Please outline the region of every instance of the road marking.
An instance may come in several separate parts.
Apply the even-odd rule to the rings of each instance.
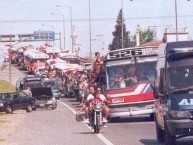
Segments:
[[[113,143],[112,143],[105,137],[100,133],[95,135],[107,145],[113,145]],[[58,101],[65,106],[70,110],[72,111],[74,115],[76,115],[76,111],[68,105],[66,103],[62,102],[59,100]],[[91,131],[92,128],[86,124],[85,124]]]

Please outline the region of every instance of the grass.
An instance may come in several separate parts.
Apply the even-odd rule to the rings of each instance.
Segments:
[[[0,93],[4,92],[15,91],[15,87],[12,85],[10,85],[10,83],[6,81],[2,80],[0,80]]]
[[[5,139],[0,139],[0,143],[5,141]]]

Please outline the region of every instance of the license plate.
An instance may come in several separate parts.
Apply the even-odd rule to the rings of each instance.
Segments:
[[[123,103],[124,102],[124,98],[114,98],[116,99],[112,99],[112,103]]]

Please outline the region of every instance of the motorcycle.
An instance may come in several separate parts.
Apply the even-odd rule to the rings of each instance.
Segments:
[[[90,124],[93,129],[94,129],[94,133],[98,134],[101,128],[104,124],[102,121],[103,117],[102,113],[103,103],[99,102],[96,102],[93,107],[91,111],[90,110],[89,118]]]
[[[89,103],[93,104],[89,106],[92,106],[90,107],[89,116],[89,121],[88,126],[89,124],[92,128],[93,130],[94,128],[94,133],[98,134],[100,131],[101,127],[106,125],[103,121],[103,105],[105,104],[100,101],[97,101],[95,100]],[[83,121],[85,117],[83,116],[86,114],[82,113],[78,113],[77,115],[76,113],[76,120],[79,121]]]

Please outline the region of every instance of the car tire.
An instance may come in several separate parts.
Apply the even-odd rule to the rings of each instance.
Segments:
[[[32,105],[30,104],[28,104],[26,110],[28,112],[32,112]]]
[[[13,110],[11,106],[9,105],[8,105],[5,110],[6,110],[6,113],[9,114],[13,113]]]
[[[165,140],[165,131],[160,128],[157,122],[156,117],[155,118],[156,131],[157,141],[160,142],[164,142]]]
[[[173,135],[170,134],[168,129],[166,125],[165,127],[165,145],[175,145],[176,143],[176,137],[177,136]]]

